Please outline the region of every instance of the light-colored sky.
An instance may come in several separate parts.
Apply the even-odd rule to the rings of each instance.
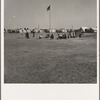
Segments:
[[[82,26],[92,27],[96,27],[97,25],[97,1],[95,0],[4,0],[4,20],[5,28],[21,28],[19,27],[25,28],[23,27],[33,28],[38,27],[39,24],[40,26],[40,28],[48,28],[49,26],[49,12],[47,12],[47,8],[50,4],[51,6],[51,22],[52,28],[71,28],[73,26],[74,28],[78,28]]]

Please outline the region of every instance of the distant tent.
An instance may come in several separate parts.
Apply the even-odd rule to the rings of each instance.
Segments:
[[[38,33],[40,31],[38,30],[40,29],[36,28],[35,27],[34,32]]]
[[[58,31],[62,33],[66,32],[68,31],[64,28],[60,28]]]
[[[49,30],[51,31],[49,32],[55,33],[56,31],[57,30],[53,28]]]
[[[93,32],[97,32],[97,28],[91,28],[95,31]]]
[[[82,27],[80,28],[81,32],[86,33],[84,32],[89,33],[93,33],[97,31],[97,30],[98,29],[94,28],[89,27],[91,28],[86,27]]]
[[[87,32],[85,31],[90,28],[86,27],[80,27],[81,32]]]

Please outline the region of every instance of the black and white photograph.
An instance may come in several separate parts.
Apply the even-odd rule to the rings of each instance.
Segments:
[[[99,33],[97,31],[98,28],[97,23],[97,0],[4,0],[4,83],[7,84],[13,84],[17,83],[18,84],[22,83],[27,84],[27,83],[34,84],[97,84],[97,37]]]

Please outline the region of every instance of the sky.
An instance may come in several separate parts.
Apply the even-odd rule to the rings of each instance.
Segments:
[[[96,27],[97,25],[97,1],[95,0],[4,0],[4,27],[7,28],[31,28],[29,29],[37,28],[39,26],[41,28],[49,28],[49,13],[50,11],[47,11],[47,7],[50,5],[51,5],[51,27],[54,28],[58,29],[61,28],[72,28],[73,25],[73,28],[78,28],[83,26],[86,27]]]

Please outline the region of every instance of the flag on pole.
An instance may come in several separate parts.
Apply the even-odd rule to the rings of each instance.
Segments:
[[[51,10],[50,9],[50,4],[47,8],[47,11]]]

